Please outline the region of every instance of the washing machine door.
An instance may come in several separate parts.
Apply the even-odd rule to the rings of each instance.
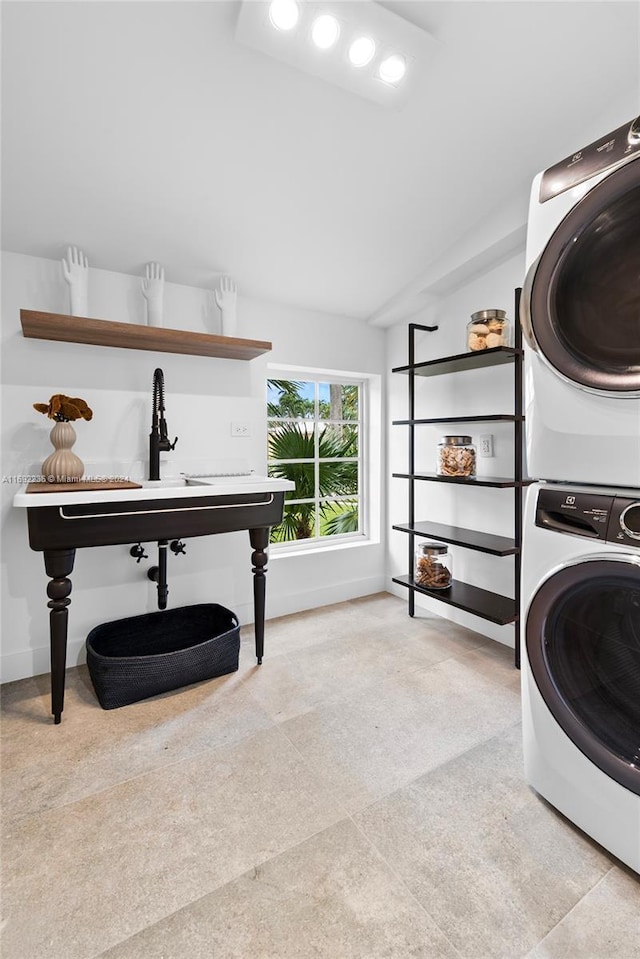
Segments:
[[[523,332],[529,344],[558,375],[577,386],[601,395],[640,396],[640,155],[606,176],[581,199],[556,229],[542,253],[527,275],[521,305]]]
[[[588,758],[614,780],[640,796],[640,565],[637,558],[621,558],[585,560],[555,572],[538,589],[529,608],[526,623],[526,650],[531,671],[546,705],[565,733]]]

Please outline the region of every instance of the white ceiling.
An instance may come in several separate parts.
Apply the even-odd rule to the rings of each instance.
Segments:
[[[137,274],[148,260],[160,260],[170,281],[212,287],[219,273],[231,273],[244,295],[357,317],[372,317],[416,282],[444,252],[503,205],[519,197],[524,211],[533,174],[639,113],[639,8],[637,2],[492,2],[392,2],[383,5],[433,34],[438,40],[436,60],[403,109],[394,113],[235,42],[239,2],[7,2],[2,3],[3,88],[2,147],[3,249],[59,259],[68,243],[83,247],[93,267]]]

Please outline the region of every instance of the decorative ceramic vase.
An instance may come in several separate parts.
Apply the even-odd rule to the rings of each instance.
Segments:
[[[74,428],[69,421],[56,422],[50,433],[50,439],[56,450],[43,463],[41,468],[42,474],[48,482],[65,483],[77,481],[84,475],[84,465],[80,458],[70,450],[77,439]]]

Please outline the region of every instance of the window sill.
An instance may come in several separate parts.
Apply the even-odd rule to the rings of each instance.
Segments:
[[[273,543],[269,549],[269,562],[282,559],[301,556],[318,555],[329,552],[374,546],[380,544],[380,539],[375,539],[364,537],[359,537],[356,539],[344,540],[338,543],[316,543],[297,546],[279,546],[274,550]]]

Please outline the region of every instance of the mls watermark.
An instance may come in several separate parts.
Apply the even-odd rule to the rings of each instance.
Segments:
[[[55,484],[99,483],[116,482],[130,482],[130,476],[98,475],[86,475],[81,478],[68,476],[61,476],[37,474],[16,474],[14,475],[2,475],[2,484],[12,484],[21,485],[34,483]]]

